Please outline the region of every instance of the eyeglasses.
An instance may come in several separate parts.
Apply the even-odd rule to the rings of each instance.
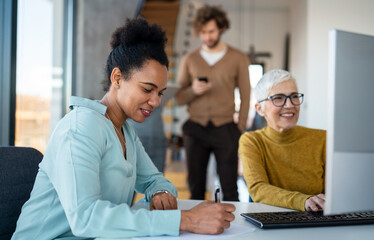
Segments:
[[[269,97],[258,102],[259,103],[263,102],[264,101],[271,100],[274,106],[278,107],[282,107],[286,104],[287,98],[289,98],[292,104],[296,106],[301,105],[303,102],[304,93],[292,93],[292,94],[287,96],[283,94],[276,94]]]

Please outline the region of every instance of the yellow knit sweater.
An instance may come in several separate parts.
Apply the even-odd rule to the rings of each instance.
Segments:
[[[283,134],[275,131],[269,127],[253,132],[248,132],[242,135],[239,142],[239,151],[243,164],[243,174],[247,184],[249,193],[254,202],[259,202],[272,205],[300,210],[305,210],[305,202],[308,197],[324,192],[325,157],[326,131],[297,126]]]

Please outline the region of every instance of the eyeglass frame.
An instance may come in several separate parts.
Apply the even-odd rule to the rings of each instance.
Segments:
[[[274,106],[278,107],[282,107],[286,104],[287,100],[287,98],[289,98],[292,105],[293,104],[294,106],[298,106],[302,104],[303,103],[304,95],[303,93],[293,93],[289,95],[281,94],[275,94],[271,96],[268,97],[268,98],[258,101],[258,103],[265,102],[263,101],[271,100]],[[276,96],[279,96],[280,95],[285,97],[284,103],[283,104],[279,106],[274,104],[274,100],[272,99]],[[299,104],[297,104],[293,103],[292,99],[291,98],[294,94],[298,94],[300,99],[301,96],[302,100]]]

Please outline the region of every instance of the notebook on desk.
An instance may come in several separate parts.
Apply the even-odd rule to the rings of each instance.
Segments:
[[[309,227],[332,226],[347,225],[370,224],[374,224],[374,211],[370,211],[353,213],[342,214],[336,215],[323,215],[323,211],[313,212],[294,211],[290,212],[272,212],[250,213],[242,213],[241,215],[248,221],[260,228],[281,228],[304,227]]]

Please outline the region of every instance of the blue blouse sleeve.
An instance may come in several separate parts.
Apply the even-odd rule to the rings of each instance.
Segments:
[[[95,125],[88,122],[93,122],[92,116],[79,118],[73,115],[79,111],[71,113],[72,117],[68,124],[72,125],[66,130],[55,135],[59,140],[54,142],[56,151],[53,165],[49,166],[49,177],[59,197],[56,201],[60,201],[62,205],[73,234],[77,236],[88,237],[120,238],[137,236],[178,235],[181,215],[180,210],[160,211],[150,211],[145,209],[133,210],[126,203],[116,204],[101,198],[100,179],[100,164],[105,144],[101,141],[105,141],[104,131],[99,130],[91,131]],[[139,155],[139,170],[138,168],[139,180],[136,185],[140,190],[144,190],[147,194],[148,199],[155,190],[165,188],[170,191],[174,191],[170,183],[156,172],[143,153]]]

